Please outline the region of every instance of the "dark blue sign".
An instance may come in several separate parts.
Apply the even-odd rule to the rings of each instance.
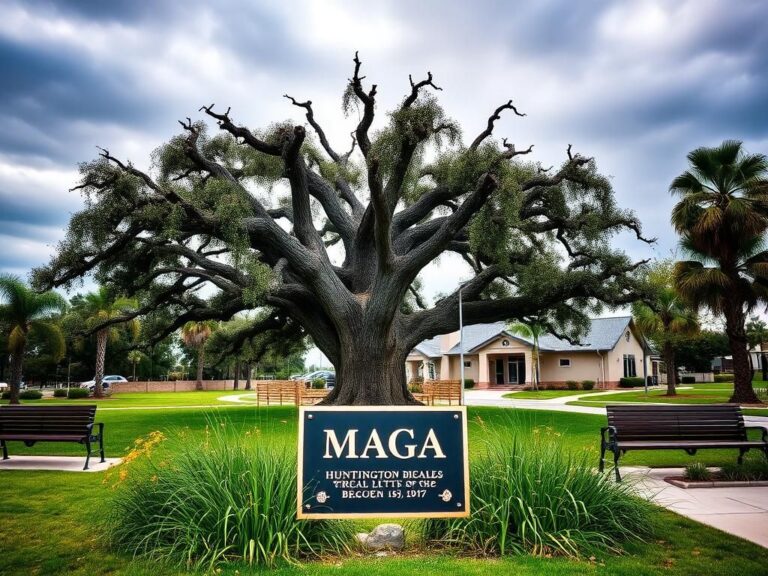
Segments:
[[[399,517],[460,517],[469,515],[469,487],[466,415],[466,407],[329,407],[301,407],[299,414],[298,518]]]

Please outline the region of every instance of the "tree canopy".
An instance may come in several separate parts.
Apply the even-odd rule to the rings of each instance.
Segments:
[[[158,331],[159,339],[191,321],[226,320],[243,311],[259,307],[266,312],[249,327],[252,335],[302,329],[337,367],[337,385],[327,400],[334,403],[395,404],[414,402],[406,388],[404,362],[407,352],[422,340],[457,328],[458,293],[454,292],[431,305],[417,292],[420,271],[446,251],[460,255],[472,276],[463,289],[465,324],[538,316],[552,330],[575,339],[601,304],[620,305],[634,300],[633,271],[639,266],[609,242],[624,230],[643,240],[637,217],[617,206],[609,179],[599,173],[594,159],[575,152],[569,144],[561,165],[550,168],[529,160],[533,146],[518,148],[506,139],[494,139],[494,128],[504,112],[524,117],[511,100],[495,109],[479,132],[465,141],[459,127],[438,104],[433,77],[411,82],[400,104],[376,124],[378,85],[365,83],[357,55],[342,101],[343,111],[353,119],[351,146],[343,153],[330,143],[311,102],[285,97],[306,116],[303,124],[283,121],[255,131],[237,123],[231,110],[209,104],[199,110],[220,129],[214,136],[205,122],[184,119],[181,133],[155,151],[149,171],[106,151],[80,167],[86,208],[74,216],[52,262],[34,273],[38,287],[66,285],[87,274],[120,288],[121,293],[146,295],[136,316],[161,308],[172,311]]]

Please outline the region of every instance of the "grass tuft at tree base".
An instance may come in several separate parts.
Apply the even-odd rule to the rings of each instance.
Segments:
[[[211,420],[202,438],[186,433],[183,429],[170,432],[170,440],[165,440],[160,432],[138,440],[135,449],[126,456],[126,463],[117,472],[116,489],[107,528],[115,548],[135,556],[193,568],[212,568],[225,561],[269,567],[346,551],[354,535],[352,524],[339,521],[300,521],[296,519],[296,457],[294,447],[273,439],[266,441],[259,429],[246,429],[218,420]],[[170,444],[160,448],[158,454],[154,453],[160,443]]]
[[[607,477],[594,473],[594,463],[583,454],[577,455],[563,448],[555,438],[561,434],[548,427],[530,439],[519,435],[491,433],[487,436],[485,451],[471,461],[471,514],[470,518],[426,520],[422,525],[425,540],[463,549],[475,554],[508,555],[529,554],[543,556],[587,557],[597,553],[621,553],[623,544],[641,539],[650,534],[651,505],[633,495],[629,484],[616,484]]]

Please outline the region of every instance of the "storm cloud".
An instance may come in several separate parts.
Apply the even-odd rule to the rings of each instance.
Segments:
[[[73,212],[82,205],[78,195],[67,191],[77,180],[77,163],[94,158],[98,145],[146,167],[152,150],[176,132],[178,118],[199,117],[198,107],[212,102],[231,107],[234,119],[255,128],[288,118],[303,122],[303,116],[281,97],[285,92],[314,102],[316,114],[340,148],[346,145],[353,120],[340,114],[340,97],[351,71],[351,57],[359,49],[368,80],[379,84],[379,117],[408,91],[408,73],[417,78],[432,70],[446,111],[463,125],[468,140],[481,130],[492,108],[512,97],[527,117],[503,117],[496,132],[521,145],[535,144],[535,159],[546,165],[560,164],[568,144],[596,159],[602,171],[611,176],[620,205],[637,211],[648,235],[660,239],[653,248],[623,236],[615,240],[637,258],[665,254],[677,244],[669,223],[669,181],[685,168],[687,151],[730,138],[744,139],[747,150],[768,153],[768,4],[760,1],[692,0],[673,3],[658,1],[621,2],[549,0],[537,3],[408,1],[386,0],[375,3],[332,1],[259,2],[145,1],[6,0],[0,10],[0,271],[23,273],[47,260]],[[433,292],[444,290],[438,269],[425,274]]]

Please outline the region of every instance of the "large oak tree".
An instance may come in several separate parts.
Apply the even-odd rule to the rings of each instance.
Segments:
[[[547,168],[527,160],[532,150],[494,139],[494,127],[504,112],[524,117],[510,101],[496,108],[480,131],[465,144],[458,127],[438,105],[432,76],[411,83],[401,103],[376,126],[377,85],[366,85],[358,57],[342,100],[344,112],[355,117],[351,146],[345,153],[332,146],[310,102],[285,97],[305,114],[306,124],[278,123],[259,131],[239,125],[230,110],[209,104],[200,110],[218,124],[219,134],[211,136],[204,122],[182,121],[183,133],[155,151],[151,170],[144,171],[104,149],[97,160],[82,165],[81,189],[88,200],[86,208],[72,218],[68,233],[51,263],[34,274],[39,286],[61,286],[90,273],[130,294],[141,294],[146,305],[134,313],[142,315],[158,307],[174,311],[174,319],[157,332],[160,338],[192,320],[226,319],[243,310],[264,306],[272,311],[251,326],[253,334],[295,330],[298,324],[337,367],[337,384],[327,401],[338,404],[403,404],[415,402],[407,390],[404,363],[408,352],[422,340],[457,329],[457,291],[429,306],[418,290],[420,272],[446,251],[461,255],[472,275],[463,287],[464,319],[467,324],[534,317],[574,339],[600,303],[623,304],[634,299],[633,271],[639,266],[609,243],[618,232],[629,231],[642,239],[640,225],[633,214],[617,207],[609,180],[598,173],[594,160],[567,149],[562,166]]]

